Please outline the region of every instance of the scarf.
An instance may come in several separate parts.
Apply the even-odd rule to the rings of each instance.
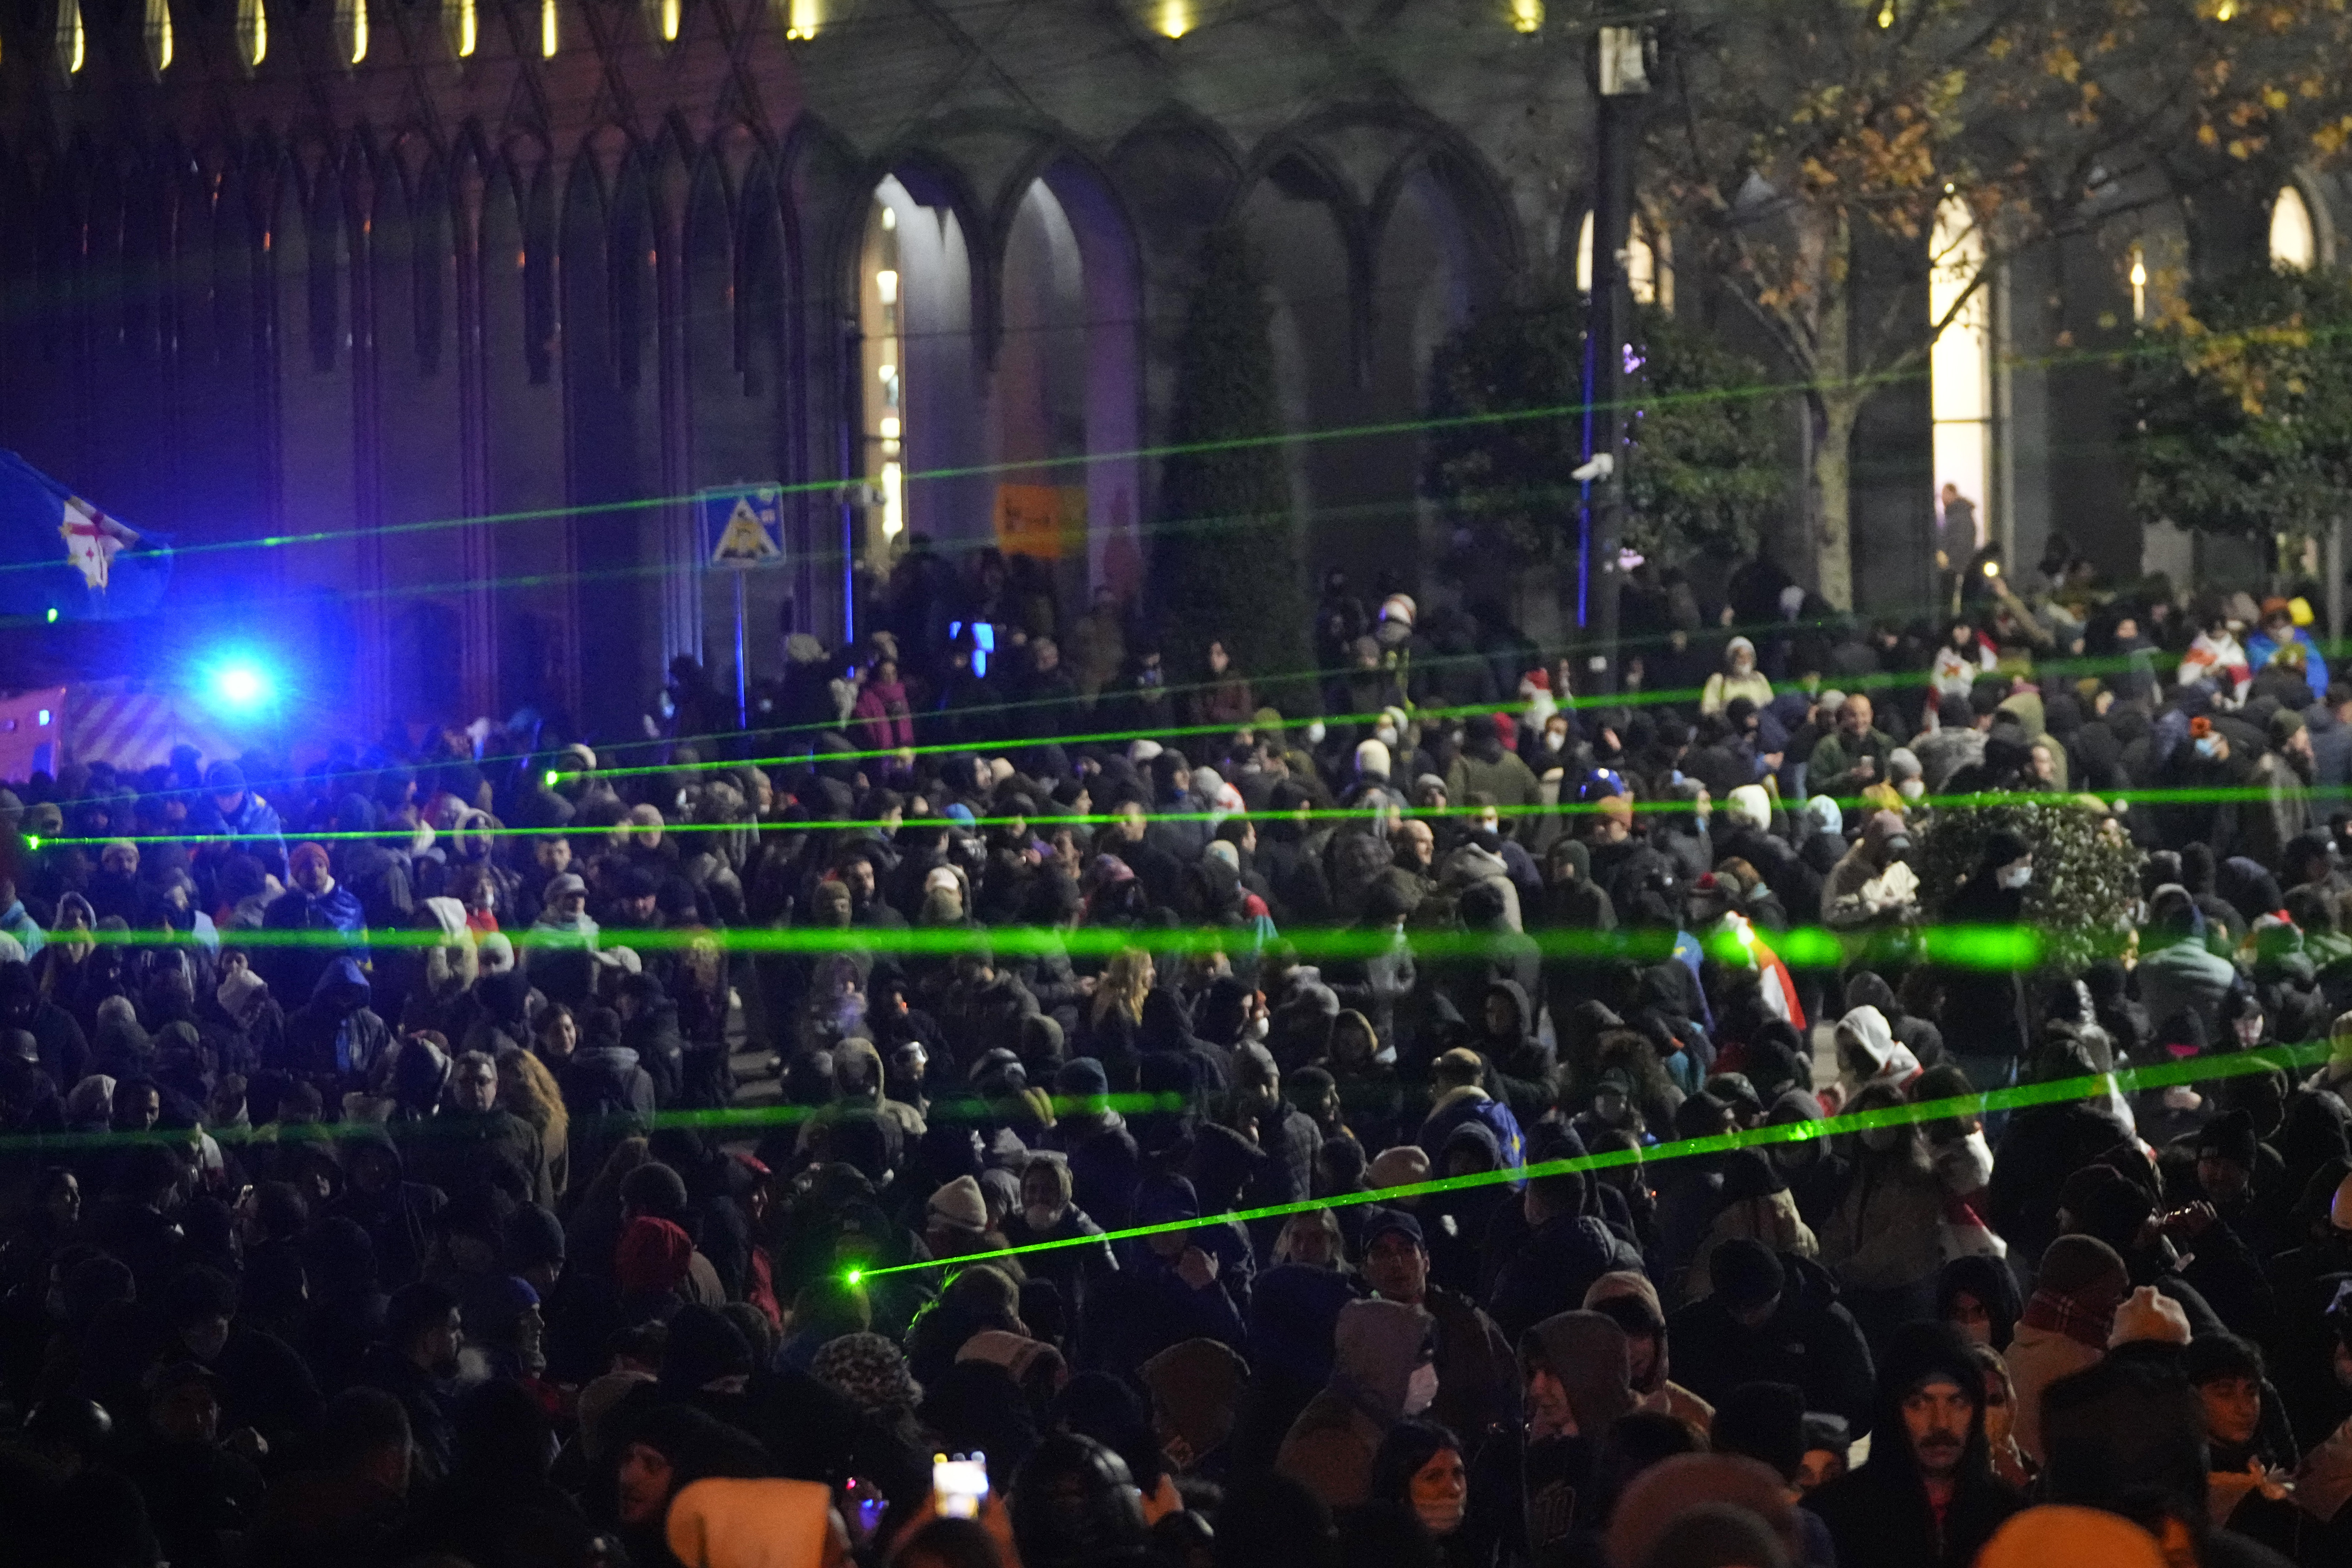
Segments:
[[[2087,1310],[2074,1298],[2046,1289],[2037,1290],[2027,1304],[2020,1321],[2026,1326],[2063,1334],[2078,1342],[2103,1352],[2106,1347],[2113,1312],[2100,1316]]]

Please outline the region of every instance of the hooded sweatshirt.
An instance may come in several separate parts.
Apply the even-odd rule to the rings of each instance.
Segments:
[[[1388,1430],[1403,1417],[1412,1373],[1422,1362],[1435,1320],[1421,1307],[1381,1300],[1350,1302],[1339,1314],[1334,1336],[1335,1358],[1330,1382],[1301,1412],[1285,1438],[1275,1462],[1277,1472],[1306,1486],[1334,1510],[1367,1501],[1372,1462]]]
[[[1841,1052],[1841,1077],[1849,1100],[1871,1084],[1883,1083],[1901,1090],[1921,1073],[1921,1064],[1908,1048],[1894,1039],[1890,1025],[1877,1005],[1864,1005],[1851,1009],[1838,1023],[1839,1044],[1868,1063],[1868,1075],[1857,1077],[1853,1068],[1844,1061],[1845,1050]]]

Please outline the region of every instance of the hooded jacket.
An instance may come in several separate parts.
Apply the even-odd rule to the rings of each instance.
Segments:
[[[357,958],[347,953],[331,959],[316,975],[308,1002],[286,1020],[286,1047],[291,1069],[303,1077],[333,1080],[339,1090],[361,1087],[392,1040],[388,1026],[369,1008],[373,992]]]
[[[1335,1510],[1367,1501],[1372,1461],[1387,1431],[1404,1416],[1408,1383],[1429,1342],[1434,1321],[1423,1308],[1383,1300],[1353,1302],[1341,1310],[1335,1331],[1335,1359],[1330,1382],[1296,1418],[1276,1459],[1276,1471],[1307,1487]]]
[[[1842,1568],[1967,1568],[2003,1521],[2024,1505],[2021,1496],[1992,1474],[1983,1420],[1983,1375],[1957,1331],[1945,1324],[1913,1323],[1897,1331],[1887,1347],[1880,1370],[1871,1458],[1863,1467],[1810,1495],[1807,1505],[1828,1523]],[[1940,1518],[1932,1507],[1906,1433],[1902,1409],[1906,1397],[1929,1378],[1949,1379],[1969,1396],[1974,1411],[1952,1498]]]
[[[1901,1090],[1921,1073],[1921,1065],[1911,1051],[1894,1038],[1891,1027],[1880,1008],[1867,1004],[1852,1008],[1837,1024],[1840,1046],[1850,1044],[1855,1055],[1864,1059],[1869,1068],[1867,1075],[1857,1078],[1841,1062],[1841,1071],[1849,1099],[1872,1084],[1884,1084]]]

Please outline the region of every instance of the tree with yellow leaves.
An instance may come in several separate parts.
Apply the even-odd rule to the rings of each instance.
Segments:
[[[1851,606],[1853,567],[1848,489],[1856,423],[1878,387],[1924,372],[1935,340],[1969,310],[2007,258],[2158,203],[2181,200],[2263,167],[2337,153],[2352,132],[2342,74],[2325,63],[2352,58],[2352,12],[2336,0],[1673,0],[1664,101],[1653,109],[1646,153],[1683,225],[1803,383],[1811,424],[1811,538],[1821,592],[1833,605]],[[1940,272],[1936,319],[1923,321],[1922,285]]]

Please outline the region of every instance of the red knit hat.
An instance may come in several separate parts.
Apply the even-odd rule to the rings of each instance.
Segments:
[[[628,1224],[616,1247],[614,1264],[616,1279],[625,1294],[655,1294],[674,1289],[687,1278],[694,1248],[687,1233],[674,1222],[642,1215]]]

